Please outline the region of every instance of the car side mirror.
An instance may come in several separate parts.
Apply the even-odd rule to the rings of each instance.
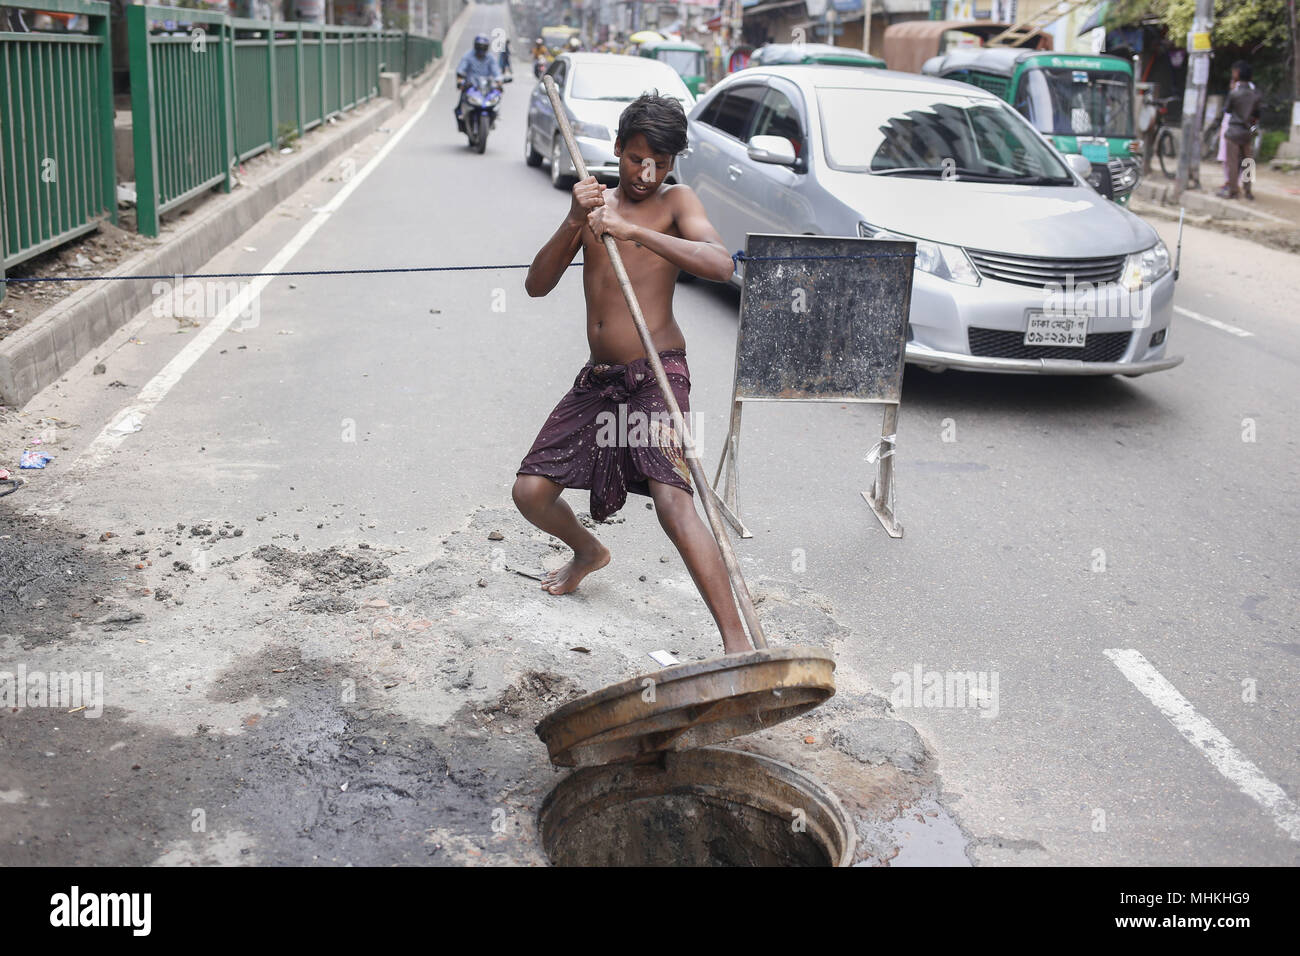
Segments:
[[[793,144],[786,137],[767,135],[759,135],[751,138],[747,145],[747,151],[749,158],[755,162],[790,166],[796,162],[796,156]]]
[[[1072,153],[1065,156],[1066,161],[1071,170],[1073,171],[1086,181],[1092,173],[1092,165],[1090,161],[1080,154],[1076,153]]]

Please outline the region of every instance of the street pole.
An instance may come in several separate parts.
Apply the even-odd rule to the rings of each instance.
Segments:
[[[1187,187],[1194,163],[1198,181],[1201,156],[1201,136],[1211,54],[1211,32],[1214,20],[1214,0],[1196,0],[1196,11],[1192,27],[1187,37],[1188,67],[1183,106],[1181,147],[1173,198],[1176,203]]]
[[[1296,0],[1288,0],[1289,28],[1292,45],[1292,53],[1291,62],[1293,93],[1292,101],[1291,126],[1289,130],[1289,136],[1293,144],[1293,153],[1300,148],[1300,23],[1297,18]]]
[[[863,0],[863,30],[862,49],[864,53],[870,53],[870,45],[871,25],[873,13],[873,0]]]

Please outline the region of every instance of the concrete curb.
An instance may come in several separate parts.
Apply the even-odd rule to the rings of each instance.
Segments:
[[[228,195],[212,194],[160,246],[137,253],[108,274],[117,276],[190,274],[195,272],[342,153],[366,137],[401,109],[397,101],[389,100],[346,125],[338,134],[304,151],[257,185],[240,188]],[[0,403],[19,408],[61,376],[152,302],[151,282],[110,281],[91,284],[64,299],[0,343]],[[406,103],[435,76],[442,64],[436,60],[424,74],[411,82],[401,96]]]
[[[1189,190],[1185,191],[1178,202],[1172,202],[1174,186],[1172,182],[1156,181],[1147,179],[1139,183],[1135,193],[1139,198],[1159,205],[1176,209],[1180,206],[1185,207],[1189,214],[1208,216],[1215,219],[1256,221],[1281,226],[1295,226],[1289,220],[1252,208],[1246,202],[1221,199],[1215,196]]]

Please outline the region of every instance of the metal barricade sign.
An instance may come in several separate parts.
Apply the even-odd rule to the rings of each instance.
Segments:
[[[751,401],[793,401],[883,404],[882,436],[866,457],[878,467],[875,484],[863,496],[892,538],[903,534],[894,512],[893,462],[898,407],[900,403],[915,248],[911,241],[812,236],[749,234],[746,248],[730,426],[714,481],[714,494],[727,518],[743,538],[752,536],[741,520],[737,503],[739,443],[743,403]]]

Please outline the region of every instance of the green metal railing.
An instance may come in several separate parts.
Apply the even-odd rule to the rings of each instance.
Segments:
[[[408,69],[403,74],[403,79],[420,74],[435,60],[442,58],[442,45],[441,40],[411,35],[405,35],[405,65]]]
[[[403,81],[424,71],[441,53],[441,41],[364,28],[229,18],[221,14],[168,7],[128,6],[126,10],[130,61],[139,232],[157,236],[161,214],[216,185],[229,192],[233,165],[268,149],[278,148],[291,131],[298,135],[379,95],[379,72],[400,72]],[[154,28],[166,19],[188,25],[188,31],[163,34]]]
[[[404,81],[423,72],[433,61],[442,57],[442,40],[417,36],[394,31],[386,31],[383,35],[383,45],[382,50],[385,71],[400,73]]]
[[[231,32],[227,18],[217,13],[139,6],[126,7],[127,20],[137,201],[137,228],[145,235],[158,235],[158,215],[217,183],[230,190],[230,163],[233,134],[228,86]],[[175,17],[181,14],[193,25],[189,32],[150,34],[151,20],[157,15]]]
[[[86,16],[89,27],[88,33],[0,33],[0,271],[94,229],[105,216],[116,222],[112,89],[108,3],[85,0],[41,0],[41,10]]]

